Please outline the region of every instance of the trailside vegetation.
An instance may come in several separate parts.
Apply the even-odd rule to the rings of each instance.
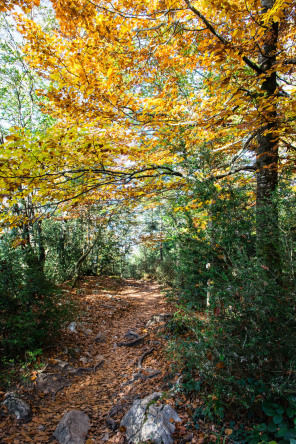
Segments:
[[[46,301],[47,280],[61,282],[68,279],[75,285],[80,273],[103,273],[139,277],[152,277],[169,286],[168,296],[176,308],[176,315],[166,325],[171,341],[170,352],[182,374],[182,390],[202,396],[203,404],[193,414],[193,422],[207,415],[214,421],[239,420],[246,415],[258,426],[247,432],[234,426],[230,433],[234,441],[295,443],[296,439],[295,358],[295,86],[295,27],[296,9],[292,0],[163,0],[157,1],[53,0],[45,3],[4,2],[0,4],[6,36],[0,56],[12,66],[9,73],[0,69],[3,98],[1,125],[0,189],[2,201],[3,252],[7,247],[12,261],[22,260],[22,271],[11,269],[26,295],[26,315],[37,327],[43,321],[30,301],[39,297],[28,286],[32,256],[37,263],[45,286],[41,292]],[[6,300],[21,301],[23,296],[7,287],[2,311],[6,317]],[[21,343],[13,330],[8,340],[4,335],[3,344]],[[2,264],[4,287],[9,275],[4,258]],[[14,313],[23,311],[19,301]],[[15,242],[7,246],[13,232]]]

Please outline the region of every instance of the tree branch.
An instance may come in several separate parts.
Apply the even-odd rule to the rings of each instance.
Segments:
[[[224,178],[241,171],[251,171],[253,172],[257,170],[257,166],[255,165],[243,165],[241,166],[236,168],[229,171],[229,172],[214,176],[212,176],[209,178],[213,180],[218,179],[218,180]]]
[[[211,24],[201,12],[199,11],[192,5],[191,4],[189,0],[185,0],[185,2],[190,10],[202,20],[202,21],[214,36],[217,37],[220,42],[224,45],[233,47],[233,46],[230,41],[229,41],[219,34]],[[243,56],[242,57],[243,61],[253,70],[258,74],[262,74],[263,72],[261,68],[256,63],[251,60],[240,51],[239,50],[239,54]]]
[[[292,58],[290,59],[289,59],[285,61],[284,60],[284,65],[296,65],[296,58]]]
[[[138,28],[134,29],[134,32],[138,33],[141,32],[146,32],[154,30],[158,30],[159,29],[167,23],[163,22],[158,25],[154,27],[146,28]]]

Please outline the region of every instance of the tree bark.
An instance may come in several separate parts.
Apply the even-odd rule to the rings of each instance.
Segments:
[[[259,115],[261,128],[257,138],[258,145],[257,150],[257,172],[256,176],[257,180],[256,207],[257,229],[257,251],[259,264],[279,280],[281,272],[280,262],[279,245],[278,213],[274,195],[278,184],[278,144],[277,123],[276,92],[277,88],[276,73],[274,67],[276,60],[276,56],[278,36],[278,23],[272,22],[265,33],[258,61],[262,69],[266,74],[261,87],[262,95],[262,100],[266,106],[264,110],[262,106]],[[262,13],[266,13],[273,5],[276,0],[261,0]]]
[[[42,221],[40,220],[38,221],[37,222],[37,226],[38,244],[38,259],[41,266],[43,268],[45,262],[46,256],[44,244],[44,241],[42,231]]]

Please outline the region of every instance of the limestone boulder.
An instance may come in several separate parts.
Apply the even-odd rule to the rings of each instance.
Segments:
[[[63,416],[58,425],[53,435],[60,444],[84,444],[86,440],[87,433],[91,426],[89,419],[87,415],[81,411],[77,410],[73,410],[68,412]]]
[[[6,394],[3,404],[7,409],[9,413],[15,415],[18,420],[21,420],[25,422],[29,420],[31,418],[32,414],[31,408],[28,403],[18,397],[14,392],[9,392],[11,393]]]
[[[181,421],[178,415],[172,407],[168,404],[164,405],[163,404],[157,405],[156,401],[161,397],[161,393],[156,392],[140,400],[134,401],[133,405],[123,418],[120,425],[124,429],[128,443],[140,443],[148,441],[155,444],[173,444],[173,434],[175,430],[175,426],[174,423]]]

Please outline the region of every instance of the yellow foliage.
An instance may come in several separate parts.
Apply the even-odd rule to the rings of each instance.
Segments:
[[[22,135],[22,142],[16,130],[7,138],[1,157],[2,190],[11,193],[10,207],[20,195],[27,195],[37,188],[34,199],[40,202],[63,202],[67,206],[70,199],[83,201],[108,200],[133,201],[146,194],[155,195],[167,189],[186,189],[189,174],[186,169],[186,157],[196,155],[202,147],[210,147],[216,154],[217,164],[211,172],[199,171],[194,172],[196,180],[212,179],[231,172],[229,167],[224,168],[222,159],[230,159],[240,151],[245,140],[266,122],[273,124],[273,136],[293,141],[295,134],[293,121],[296,109],[296,99],[293,91],[295,80],[295,49],[294,6],[292,0],[276,0],[270,9],[263,11],[259,1],[229,0],[200,0],[196,1],[182,0],[148,1],[115,0],[112,4],[106,0],[52,0],[58,25],[52,33],[24,15],[15,14],[19,29],[27,41],[26,49],[27,59],[33,69],[49,81],[51,85],[43,104],[43,110],[57,120],[56,126],[43,135]],[[267,69],[259,56],[277,23],[281,24],[278,32],[276,62]],[[278,92],[266,98],[264,83],[276,73],[278,77]],[[256,150],[257,142],[255,137],[247,147],[251,154]],[[179,148],[180,139],[186,142],[183,148]],[[17,184],[22,181],[21,191]]]

